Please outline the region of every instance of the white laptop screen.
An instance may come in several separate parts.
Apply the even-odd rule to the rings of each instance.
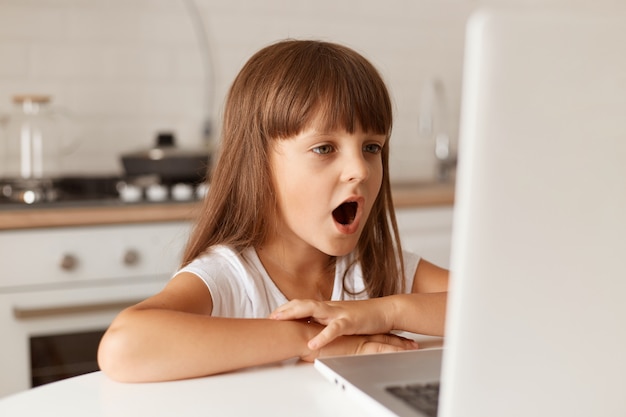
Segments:
[[[468,25],[452,256],[452,286],[444,360],[440,416],[482,416],[625,415],[626,357],[623,352],[626,344],[626,303],[622,300],[626,291],[626,66],[626,19],[624,15],[597,15],[587,12],[481,12],[473,16]]]

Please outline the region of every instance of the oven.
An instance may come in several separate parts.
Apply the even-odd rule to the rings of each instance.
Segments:
[[[93,226],[0,230],[0,329],[2,336],[0,363],[0,397],[46,383],[97,370],[96,354],[100,336],[120,310],[160,291],[177,267],[190,228],[189,221],[177,221]]]

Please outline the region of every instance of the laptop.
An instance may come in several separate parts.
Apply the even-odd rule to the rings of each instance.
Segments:
[[[357,357],[319,358],[315,365],[326,377],[352,395],[372,415],[438,415],[442,417],[626,416],[626,201],[626,13],[597,14],[589,11],[479,11],[470,17],[467,25],[459,151],[451,261],[451,283],[444,348]],[[388,383],[439,381],[438,411],[416,412],[388,392]],[[391,366],[402,368],[404,374],[395,376]]]

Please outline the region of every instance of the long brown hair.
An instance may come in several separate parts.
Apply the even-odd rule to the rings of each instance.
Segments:
[[[233,82],[225,105],[220,154],[211,176],[210,188],[183,257],[184,266],[214,245],[221,244],[228,245],[239,251],[251,246],[258,247],[266,240],[277,215],[277,205],[269,164],[269,152],[271,141],[295,136],[306,128],[313,120],[327,124],[318,128],[328,130],[342,128],[352,134],[359,128],[366,132],[385,135],[389,139],[392,126],[392,106],[386,86],[376,69],[362,56],[350,48],[333,43],[309,40],[285,40],[263,48],[249,59]],[[356,248],[357,261],[361,263],[367,292],[372,298],[404,291],[403,260],[392,200],[388,173],[389,145],[388,139],[382,149],[383,179],[381,188]]]

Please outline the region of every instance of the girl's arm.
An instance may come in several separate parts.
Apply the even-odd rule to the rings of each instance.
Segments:
[[[308,342],[309,349],[319,349],[342,335],[367,334],[379,334],[399,330],[428,335],[443,336],[445,320],[449,271],[421,259],[415,273],[411,294],[401,294],[359,301],[329,302],[320,302],[312,300],[293,300],[275,310],[269,318],[280,320],[290,320],[311,317],[315,321],[326,326],[319,334]]]
[[[99,365],[104,372],[115,380],[131,382],[161,381],[197,377],[299,357],[308,360],[324,355],[392,351],[416,348],[407,340],[380,335],[367,338],[341,338],[320,350],[310,350],[306,342],[321,330],[323,326],[305,321],[280,321],[265,319],[232,319],[211,317],[212,299],[204,283],[196,277],[185,277],[183,273],[171,280],[162,292],[120,313],[106,332],[99,347],[98,356]]]

